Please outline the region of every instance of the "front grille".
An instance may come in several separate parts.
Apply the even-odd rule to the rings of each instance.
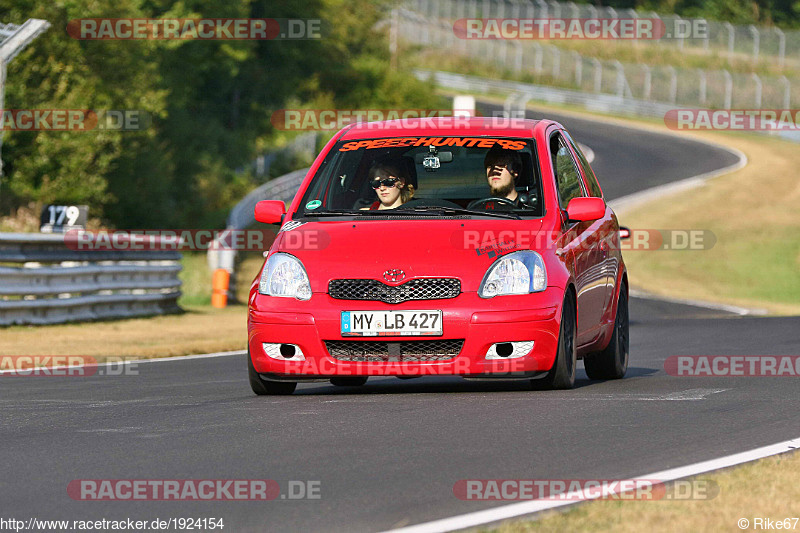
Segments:
[[[331,280],[329,284],[329,294],[334,299],[381,301],[387,303],[399,303],[411,300],[451,299],[459,295],[461,291],[460,280],[453,278],[419,278],[410,280],[400,285],[390,286],[378,280],[370,279],[345,279]]]
[[[459,355],[465,339],[453,339],[451,340],[419,340],[394,342],[390,341],[325,341],[327,350],[332,357],[341,361],[378,362],[405,362],[438,361],[451,359]]]

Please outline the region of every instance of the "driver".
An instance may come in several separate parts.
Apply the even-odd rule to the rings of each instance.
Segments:
[[[505,149],[496,145],[487,152],[484,161],[484,166],[486,170],[486,175],[491,191],[491,196],[502,198],[506,198],[512,201],[518,206],[520,205],[520,199],[516,189],[516,181],[522,169],[522,158],[516,151]]]

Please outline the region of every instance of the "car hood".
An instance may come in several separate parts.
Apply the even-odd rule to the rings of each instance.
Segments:
[[[397,284],[416,277],[455,277],[461,279],[462,291],[476,291],[489,265],[500,256],[518,250],[543,248],[542,219],[420,219],[355,221],[290,221],[278,234],[272,250],[291,254],[301,260],[307,271],[313,292],[327,292],[330,279],[376,279],[386,282],[385,272],[392,270],[403,270],[404,278],[389,284]]]

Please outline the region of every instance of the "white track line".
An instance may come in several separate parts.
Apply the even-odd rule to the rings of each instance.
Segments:
[[[631,296],[640,299],[646,299],[670,303],[681,304],[696,307],[718,310],[735,314],[742,316],[753,315],[766,315],[769,311],[759,308],[747,308],[736,306],[698,300],[676,298],[656,295],[643,291],[632,289],[629,292]]]
[[[586,498],[585,495],[575,494],[572,498],[557,501],[547,500],[527,501],[424,523],[392,530],[395,533],[437,533],[455,531],[496,522],[588,501],[595,498]],[[800,438],[791,440],[711,460],[639,476],[635,476],[631,479],[658,480],[668,482],[750,462],[770,456],[782,454],[800,449]],[[613,490],[608,494],[616,494]]]

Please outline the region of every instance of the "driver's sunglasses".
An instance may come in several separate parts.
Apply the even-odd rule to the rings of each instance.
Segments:
[[[369,185],[374,189],[379,189],[382,185],[388,188],[395,187],[400,180],[397,178],[387,178],[382,180],[378,179],[372,180]]]

